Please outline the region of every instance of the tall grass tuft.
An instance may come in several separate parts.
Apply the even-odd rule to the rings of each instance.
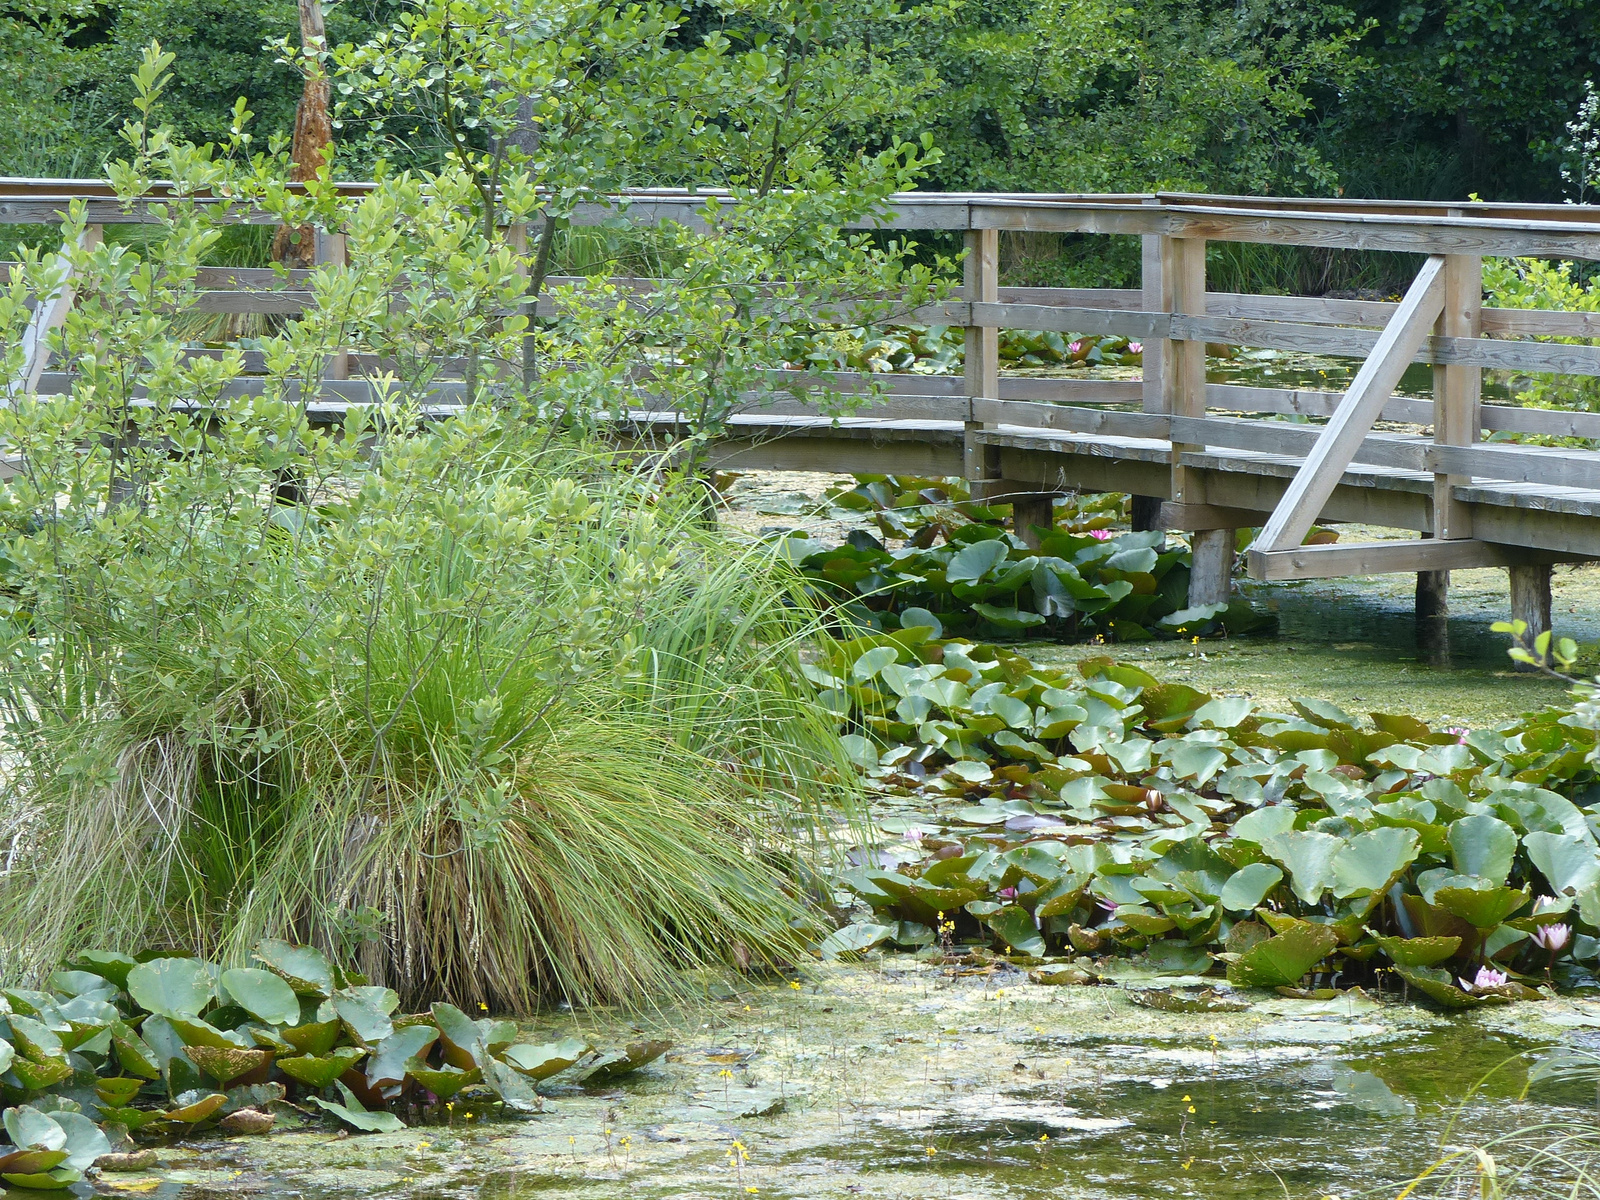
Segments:
[[[141,504],[116,507],[55,539],[41,531],[16,542],[29,583],[9,627],[1,694],[13,768],[0,845],[14,848],[0,886],[0,947],[7,971],[42,971],[79,946],[171,946],[236,963],[265,935],[303,939],[356,957],[365,973],[411,997],[524,1009],[542,997],[630,1002],[675,986],[684,966],[791,956],[810,929],[794,868],[805,851],[798,818],[845,795],[849,774],[828,721],[806,702],[792,665],[812,619],[763,551],[732,546],[700,527],[697,501],[606,455],[537,437],[487,409],[411,437],[390,438],[369,464],[325,485],[316,508],[276,504],[267,474],[221,503],[193,504],[199,461],[165,456],[149,463]]]

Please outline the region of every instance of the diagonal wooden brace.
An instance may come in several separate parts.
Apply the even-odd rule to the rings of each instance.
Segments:
[[[1270,576],[1267,556],[1297,550],[1337,486],[1406,369],[1428,337],[1443,310],[1445,258],[1437,255],[1428,258],[1328,423],[1248,553],[1250,575],[1261,580]]]

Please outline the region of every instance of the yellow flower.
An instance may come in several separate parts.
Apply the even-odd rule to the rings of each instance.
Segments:
[[[1192,1096],[1185,1094],[1182,1098],[1182,1102],[1190,1102]]]
[[[1190,1114],[1196,1113],[1196,1107],[1190,1104],[1187,1108],[1187,1112]]]
[[[1044,1134],[1041,1134],[1038,1140],[1041,1143],[1046,1143],[1050,1140],[1048,1133]]]
[[[792,990],[801,990],[802,985],[797,981],[791,981],[789,985]]]
[[[931,1156],[935,1155],[937,1151],[935,1147],[930,1145],[925,1148],[927,1155]]]

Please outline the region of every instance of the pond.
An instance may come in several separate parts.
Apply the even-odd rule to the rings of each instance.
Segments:
[[[511,1200],[515,1198],[828,1197],[1270,1200],[1394,1193],[1435,1158],[1439,1141],[1472,1142],[1539,1120],[1594,1121],[1593,1086],[1538,1089],[1524,1102],[1528,1049],[1557,1042],[1600,1042],[1600,1002],[1568,998],[1450,1017],[1356,991],[1327,1002],[1253,993],[1243,1011],[1172,1013],[1134,1002],[1196,980],[1128,977],[1106,986],[1040,986],[1006,963],[950,967],[892,954],[862,963],[807,964],[792,985],[711,981],[706,999],[643,1021],[648,1033],[676,1040],[671,1054],[625,1081],[596,1090],[553,1088],[544,1113],[516,1123],[458,1117],[453,1127],[422,1127],[395,1134],[343,1137],[319,1128],[165,1150],[159,1171],[107,1178],[115,1192],[194,1200],[215,1196],[402,1197],[408,1200]],[[615,1037],[631,1028],[620,1015],[595,1014],[555,1023],[542,1032]]]

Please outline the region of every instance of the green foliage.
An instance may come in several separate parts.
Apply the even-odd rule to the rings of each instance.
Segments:
[[[1484,285],[1488,303],[1501,308],[1593,312],[1600,311],[1600,280],[1590,279],[1586,282],[1574,277],[1574,263],[1526,259],[1487,259],[1484,264]],[[1586,376],[1538,374],[1517,379],[1519,402],[1535,407],[1600,411],[1600,380]],[[1537,339],[1554,343],[1589,344],[1581,339],[1552,337]],[[1491,435],[1490,440],[1503,439],[1502,435]]]
[[[912,539],[904,549],[891,551],[865,531],[853,532],[842,546],[829,547],[798,534],[779,540],[781,554],[796,564],[824,600],[842,607],[851,620],[879,627],[918,626],[1011,637],[1036,632],[1054,637],[1129,641],[1161,636],[1202,636],[1224,627],[1242,633],[1263,623],[1247,604],[1188,607],[1188,549],[1178,542],[1169,546],[1160,531],[1109,536],[1103,519],[1091,519],[1075,529],[1048,532],[1036,549],[992,524],[929,517],[913,528],[901,510],[886,508],[879,514],[880,524]],[[946,538],[944,545],[932,545],[935,534]],[[974,516],[991,516],[990,512],[972,508]]]
[[[111,1145],[101,1126],[145,1138],[209,1127],[243,1109],[264,1112],[290,1097],[320,1108],[359,1132],[393,1132],[405,1126],[397,1111],[420,1115],[467,1088],[510,1109],[533,1112],[541,1103],[532,1083],[570,1070],[575,1080],[602,1071],[608,1079],[642,1067],[669,1048],[658,1041],[601,1053],[572,1037],[550,1044],[518,1043],[516,1025],[504,1020],[470,1020],[460,1009],[436,1002],[429,1011],[392,1019],[400,996],[332,963],[313,948],[279,943],[259,947],[256,959],[270,969],[239,968],[221,973],[222,993],[211,987],[216,965],[180,955],[146,956],[128,973],[107,966],[118,957],[89,951],[53,977],[52,991],[0,989],[0,1094],[7,1145],[0,1143],[0,1179],[17,1186],[55,1189],[73,1184]],[[294,999],[308,977],[327,982],[326,994]],[[264,1001],[254,1006],[238,1002],[240,994]]]
[[[545,993],[580,1001],[675,987],[683,964],[791,954],[808,922],[783,880],[794,859],[782,835],[800,807],[849,795],[844,765],[826,721],[809,708],[794,653],[814,618],[761,548],[734,549],[701,526],[698,498],[663,461],[622,461],[541,416],[624,403],[557,374],[523,390],[515,371],[526,332],[517,255],[482,224],[469,172],[393,177],[358,203],[342,206],[321,183],[292,198],[258,159],[250,169],[178,139],[155,118],[170,57],[151,47],[136,80],[139,115],[124,132],[133,154],[110,174],[129,197],[158,175],[177,185],[148,244],[81,245],[82,210],[66,226],[80,296],[53,347],[74,380],[71,395],[18,397],[0,413],[0,437],[23,464],[0,496],[6,570],[0,699],[14,779],[2,819],[17,856],[0,887],[8,971],[38,973],[84,943],[193,949],[237,968],[260,939],[296,933],[327,946],[356,944],[364,972],[405,994],[523,1007]],[[334,220],[348,237],[351,265],[312,272],[313,307],[258,343],[265,373],[246,378],[240,349],[190,356],[181,329],[194,304],[196,271],[227,217],[183,197],[230,188],[284,214]],[[381,402],[320,426],[307,414],[332,354],[348,346],[392,364]],[[56,287],[62,260],[30,253],[0,300],[0,361],[13,378],[30,299]],[[437,425],[423,415],[447,361],[475,355],[484,369],[464,389],[480,403]],[[169,1023],[196,1018],[197,996],[154,968],[116,964]],[[301,1055],[313,1076],[338,1066],[326,1045]],[[327,992],[328,982],[288,968],[298,994]],[[382,1019],[340,1011],[345,1026],[381,1030]]]
[[[1244,697],[1218,697],[1105,658],[1085,659],[1076,669],[1044,667],[998,647],[940,638],[925,625],[841,641],[818,680],[823,704],[841,716],[849,748],[885,807],[914,815],[882,818],[881,827],[911,840],[879,843],[841,881],[861,899],[856,914],[871,936],[839,930],[829,940],[856,950],[886,941],[915,944],[919,927],[959,929],[962,939],[1030,956],[1099,952],[1137,954],[1148,970],[1202,973],[1219,961],[1237,986],[1295,987],[1308,972],[1370,981],[1374,966],[1387,961],[1422,993],[1453,1008],[1524,998],[1554,965],[1565,982],[1591,981],[1600,957],[1600,854],[1587,807],[1596,794],[1596,732],[1591,719],[1555,709],[1470,735],[1434,730],[1408,716],[1374,713],[1370,726],[1327,702],[1296,700],[1293,713],[1270,712]]]

